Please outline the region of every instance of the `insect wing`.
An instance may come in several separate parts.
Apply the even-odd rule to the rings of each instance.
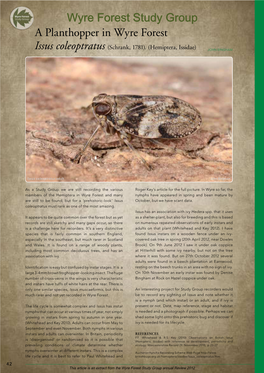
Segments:
[[[190,135],[198,129],[202,123],[201,116],[198,110],[188,103],[179,99],[167,96],[138,96],[124,95],[122,96],[116,96],[116,114],[118,126],[126,132],[135,136],[146,138],[180,138]]]

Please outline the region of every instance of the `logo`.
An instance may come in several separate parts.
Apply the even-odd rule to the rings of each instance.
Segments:
[[[29,8],[23,7],[19,7],[15,9],[14,9],[11,14],[10,17],[11,24],[16,28],[22,30],[29,28],[33,23],[34,19],[33,13],[32,12]]]

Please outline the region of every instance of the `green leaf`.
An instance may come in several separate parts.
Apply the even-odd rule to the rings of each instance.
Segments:
[[[28,12],[27,13],[25,9],[18,13],[19,8],[18,7],[13,16],[13,21],[15,26],[17,27],[17,23],[18,23],[22,26],[25,27],[25,25],[29,23],[33,17]]]
[[[13,16],[13,21],[15,25],[16,28],[17,26],[17,22],[15,18],[15,17],[18,13],[18,9],[20,8],[17,8]]]

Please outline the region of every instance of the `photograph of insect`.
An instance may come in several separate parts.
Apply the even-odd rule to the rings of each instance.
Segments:
[[[27,57],[26,62],[26,150],[26,181],[31,182],[210,182],[232,182],[233,162],[232,88],[233,62],[231,57],[143,57]]]
[[[98,125],[85,145],[81,152],[76,155],[74,161],[78,163],[87,148],[91,143],[98,130],[102,128],[106,134],[114,135],[116,132],[120,138],[140,160],[149,171],[151,168],[146,161],[137,151],[133,146],[130,141],[133,136],[144,138],[162,147],[166,146],[156,139],[179,139],[191,135],[200,128],[202,121],[200,112],[190,104],[180,99],[167,96],[151,96],[129,95],[109,95],[102,93],[95,97],[88,109],[92,109],[93,114],[98,123]]]

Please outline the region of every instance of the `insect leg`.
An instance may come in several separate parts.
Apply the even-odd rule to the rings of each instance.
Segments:
[[[164,144],[154,139],[147,139],[154,144],[156,144],[167,150],[172,151],[176,154],[180,154],[186,156],[187,156],[187,155],[186,151],[180,149],[172,148],[171,147]]]
[[[109,128],[110,135],[114,135],[116,132],[115,128],[114,127],[110,125]]]
[[[148,141],[152,142],[154,144],[159,146],[163,148],[171,151],[175,151],[175,149],[169,146],[158,141],[154,139],[148,139]]]
[[[128,140],[125,136],[121,136],[121,137],[124,142],[129,148],[137,157],[144,165],[150,172],[151,168],[146,161],[139,153],[134,147]]]
[[[101,125],[98,125],[96,129],[94,131],[91,136],[86,143],[83,148],[82,151],[79,152],[75,157],[73,161],[76,163],[78,163],[81,157],[85,151],[86,149],[90,144],[93,138],[101,127]]]

